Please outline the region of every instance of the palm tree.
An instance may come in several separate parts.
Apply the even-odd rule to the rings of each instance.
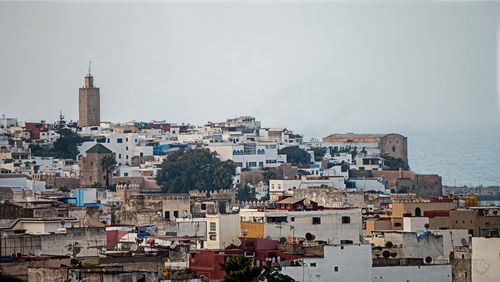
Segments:
[[[226,277],[221,281],[226,282],[240,282],[244,281],[253,282],[259,281],[262,276],[263,272],[263,268],[259,266],[253,266],[253,261],[250,261],[247,257],[243,256],[234,256],[227,260],[226,264],[221,264],[221,268],[226,272]]]
[[[106,187],[109,187],[109,182],[110,176],[113,171],[114,166],[116,163],[116,161],[114,157],[110,155],[106,155],[108,156],[104,156],[101,161],[101,164],[102,172],[103,170],[106,174]]]

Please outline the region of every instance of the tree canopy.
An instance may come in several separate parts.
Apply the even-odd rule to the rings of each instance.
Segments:
[[[60,133],[60,138],[54,142],[53,150],[54,148],[54,158],[71,159],[76,159],[78,152],[77,146],[83,142],[83,139],[76,133],[71,130],[72,129],[63,128],[58,130],[59,135]]]
[[[31,144],[30,147],[32,155],[36,156],[45,157],[51,157],[65,159],[73,159],[75,160],[79,152],[77,146],[83,142],[83,138],[74,132],[70,129],[66,128],[61,128],[57,131],[60,135],[58,140],[54,142],[53,146],[48,145],[44,146],[40,146],[35,144]]]
[[[325,147],[315,147],[311,149],[314,151],[314,158],[316,162],[322,161],[322,160],[324,156],[327,151],[327,148]]]
[[[256,199],[255,190],[245,184],[238,188],[237,189],[236,194],[236,198],[237,200],[242,202],[249,201],[255,201]]]
[[[227,260],[225,264],[221,264],[221,268],[226,272],[226,277],[221,281],[226,282],[255,282],[259,281],[278,282],[296,282],[293,278],[287,275],[280,273],[282,267],[278,266],[258,266],[254,265],[253,261],[244,256],[234,256]]]
[[[207,149],[187,149],[185,150],[179,150],[171,154],[162,164],[162,168],[158,171],[156,179],[159,186],[161,186],[164,192],[175,193],[187,193],[191,190],[206,190],[211,191],[219,189],[227,189],[232,187],[232,179],[235,174],[235,169],[232,161],[221,161]]]
[[[259,266],[253,266],[251,262],[247,257],[243,256],[234,256],[227,260],[225,264],[221,264],[221,268],[226,272],[226,277],[221,281],[226,282],[240,282],[242,281],[255,282],[259,281],[262,276],[263,272],[263,268]]]
[[[286,147],[280,150],[279,149],[279,154],[285,154],[287,157],[287,161],[288,163],[297,164],[309,164],[311,158],[310,154],[305,151],[306,150],[301,149],[297,146],[289,146],[291,147]]]
[[[408,170],[410,169],[408,165],[403,159],[397,158],[392,157],[386,154],[383,154],[379,156],[383,159],[384,159],[384,166],[390,167],[389,168],[389,170],[398,170],[401,168],[404,170]]]
[[[103,157],[101,161],[101,167],[104,172],[106,172],[106,187],[109,188],[110,184],[110,180],[109,178],[111,177],[115,164],[116,166],[116,161],[114,157],[109,155],[104,157]]]

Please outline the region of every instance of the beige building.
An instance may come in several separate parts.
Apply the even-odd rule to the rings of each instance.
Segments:
[[[371,149],[376,149],[377,153],[382,154],[386,154],[392,157],[404,160],[406,164],[408,164],[407,147],[407,137],[395,133],[387,134],[361,134],[348,133],[344,134],[333,134],[323,138],[323,142],[330,143],[342,147],[348,147],[346,146],[356,147],[360,150],[365,147],[370,153]]]
[[[163,194],[162,207],[162,212],[166,220],[174,221],[178,218],[190,218],[190,198],[189,194]]]
[[[448,211],[453,210],[457,208],[457,202],[447,202],[443,201],[441,202],[419,202],[397,203],[392,203],[392,216],[395,217],[414,216],[412,217],[419,216],[423,216],[425,211]]]
[[[475,281],[488,282],[499,281],[500,273],[500,257],[499,253],[500,247],[500,238],[494,238],[472,237],[472,259],[471,263],[472,273],[472,281],[475,282]]]
[[[79,89],[79,120],[78,125],[82,127],[89,126],[100,126],[100,95],[99,88],[94,87],[93,82],[93,78],[91,74],[89,68],[89,73],[85,77],[85,83],[84,87]]]
[[[111,156],[114,160],[114,153],[103,145],[98,143],[86,151],[86,156],[82,157],[80,161],[80,187],[87,187],[91,186],[95,183],[98,183],[102,185],[106,185],[106,180],[111,177],[111,173],[106,172],[101,164],[103,158],[107,156]],[[109,182],[111,184],[111,178]]]
[[[207,214],[206,217],[207,239],[207,249],[224,249],[232,244],[236,245],[240,244],[239,236],[240,234],[240,230],[239,213],[234,213],[232,214]]]

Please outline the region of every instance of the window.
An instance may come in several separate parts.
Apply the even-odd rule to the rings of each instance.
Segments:
[[[392,151],[395,152],[396,151],[396,147],[394,146],[392,146]]]
[[[316,263],[310,263],[311,268],[312,267],[316,267]]]
[[[201,204],[201,210],[206,210],[206,204]]]
[[[460,255],[462,256],[462,259],[464,259],[464,254]]]
[[[338,272],[338,266],[334,266],[334,272]]]
[[[295,217],[291,217],[290,221],[291,219],[291,222],[293,222],[295,221]]]
[[[127,154],[126,157],[127,161],[129,157]]]
[[[348,216],[343,216],[342,219],[342,223],[345,224],[349,224],[350,222],[350,217]]]
[[[123,143],[123,139],[121,138],[117,138],[117,143]]]
[[[179,212],[178,211],[174,211],[174,217],[177,218],[178,218],[179,214]]]
[[[144,156],[143,152],[140,152],[140,157],[143,157]]]
[[[216,222],[210,222],[210,231],[216,231]]]
[[[120,160],[121,158],[121,154],[120,153],[118,157],[119,157]]]
[[[90,165],[93,166],[93,162],[91,161]]]
[[[127,152],[129,148],[127,145],[126,148]]]
[[[312,220],[312,224],[314,225],[321,224],[321,218],[319,217],[313,217]]]
[[[170,219],[170,211],[165,211],[165,217],[166,219]]]
[[[353,241],[351,240],[341,240],[340,244],[341,243],[343,245],[352,245],[353,243]]]
[[[396,227],[401,227],[401,223],[397,222],[395,222],[394,225]]]
[[[126,140],[127,143],[129,141],[127,137]]]
[[[210,234],[209,239],[212,241],[216,241],[216,234]]]
[[[127,177],[128,176],[128,172],[124,172],[124,176]]]

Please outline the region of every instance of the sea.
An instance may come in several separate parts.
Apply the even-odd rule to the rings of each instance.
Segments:
[[[431,132],[417,132],[404,134],[408,137],[408,154],[410,169],[416,172],[427,174],[438,174],[442,176],[443,185],[452,186],[463,186],[474,187],[481,186],[485,187],[490,186],[500,186],[500,131],[496,130],[486,130],[482,131],[453,131]]]

